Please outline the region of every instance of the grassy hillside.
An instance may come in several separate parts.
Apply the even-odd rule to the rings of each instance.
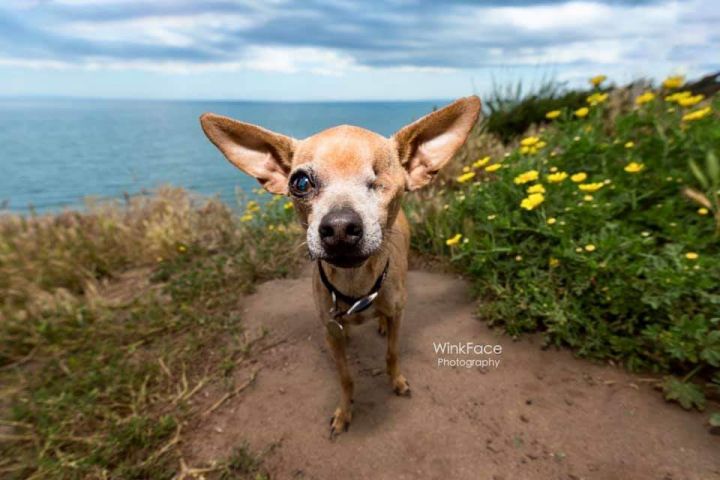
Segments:
[[[256,202],[248,202],[241,219],[219,201],[195,199],[181,189],[162,189],[154,197],[130,199],[126,205],[98,205],[82,213],[68,212],[56,216],[30,217],[8,216],[0,219],[0,411],[0,478],[170,478],[179,468],[179,449],[184,427],[208,407],[194,402],[196,393],[209,384],[233,393],[230,372],[263,341],[262,332],[244,332],[237,300],[259,281],[292,273],[301,258],[298,228],[290,224],[292,214],[279,197],[261,211]],[[230,459],[222,459],[205,474],[216,473],[224,478],[255,478],[259,468],[256,460],[243,449]]]
[[[720,394],[720,125],[717,115],[720,99],[708,99],[682,90],[680,79],[669,79],[660,90],[625,89],[606,92],[598,87],[585,95],[585,106],[545,111],[547,126],[532,129],[522,140],[500,147],[481,128],[461,156],[452,176],[432,190],[424,192],[410,205],[417,250],[448,257],[474,281],[480,302],[478,316],[514,335],[528,331],[543,331],[548,344],[569,346],[583,356],[622,363],[632,370],[670,374],[662,385],[668,399],[677,400],[684,408],[704,408],[706,394]]]

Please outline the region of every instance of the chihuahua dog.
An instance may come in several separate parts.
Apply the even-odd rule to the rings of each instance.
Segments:
[[[389,138],[358,127],[344,125],[328,129],[302,140],[298,140],[252,125],[210,113],[203,114],[200,119],[205,134],[234,166],[255,178],[270,193],[291,196],[301,225],[305,228],[310,259],[314,260],[313,289],[315,302],[340,379],[341,397],[330,423],[330,438],[348,429],[352,416],[353,383],[346,360],[346,344],[349,325],[360,323],[371,316],[378,319],[378,331],[387,337],[386,367],[394,393],[409,396],[411,387],[400,371],[398,356],[399,330],[407,298],[406,285],[410,232],[408,222],[401,208],[402,193],[426,186],[463,144],[477,120],[480,109],[480,98],[472,96],[461,99],[406,126]]]

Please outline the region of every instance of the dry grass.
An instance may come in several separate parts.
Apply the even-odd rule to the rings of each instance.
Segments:
[[[204,387],[221,379],[229,392],[237,390],[228,376],[235,365],[263,341],[261,333],[243,331],[237,299],[259,280],[291,274],[301,261],[299,230],[291,225],[292,213],[275,201],[255,211],[253,221],[240,222],[234,212],[219,201],[195,198],[181,189],[163,188],[155,196],[131,198],[124,203],[90,205],[86,211],[34,217],[4,216],[0,221],[0,478],[169,478],[182,468],[178,446],[186,424],[203,411],[193,400]],[[248,475],[260,472],[256,462],[229,460],[201,469],[206,475]]]

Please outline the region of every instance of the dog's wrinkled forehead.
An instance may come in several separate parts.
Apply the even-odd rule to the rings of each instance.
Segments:
[[[293,167],[307,164],[319,175],[327,178],[340,179],[363,178],[369,180],[392,167],[397,158],[391,142],[386,138],[373,132],[357,127],[343,125],[326,130],[299,142],[293,161]]]

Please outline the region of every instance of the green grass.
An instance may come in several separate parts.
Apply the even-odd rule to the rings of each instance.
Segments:
[[[704,393],[720,390],[720,238],[719,192],[720,188],[720,125],[717,115],[720,99],[686,108],[662,99],[668,92],[659,92],[650,103],[618,105],[621,92],[612,92],[607,100],[589,108],[588,117],[578,118],[570,108],[561,109],[561,116],[531,139],[501,154],[478,148],[463,155],[467,181],[452,180],[418,196],[408,206],[414,226],[414,247],[424,252],[448,257],[473,280],[479,300],[479,316],[514,336],[523,332],[542,331],[548,344],[569,346],[584,357],[620,362],[632,370],[669,374],[663,385],[667,397],[687,407],[704,408]],[[712,104],[710,114],[701,119],[683,120],[685,114]],[[520,207],[532,185],[542,185],[546,193],[525,202],[528,209]],[[568,178],[553,184],[547,176],[566,171]],[[583,171],[588,178],[576,184],[569,176]],[[581,191],[580,184],[596,184],[597,192]],[[640,172],[633,172],[630,163],[643,164]],[[489,172],[488,165],[501,164],[500,170]],[[491,157],[474,165],[474,161],[487,155]]]
[[[485,124],[486,131],[498,137],[502,142],[508,143],[526,132],[531,126],[546,123],[546,113],[553,110],[562,109],[574,110],[585,105],[586,92],[566,89],[565,85],[550,78],[542,80],[538,86],[528,89],[522,81],[502,85],[494,84],[491,94],[483,99],[483,105],[488,114]]]
[[[194,397],[201,388],[213,382],[233,390],[230,374],[237,361],[250,354],[259,334],[243,330],[237,298],[250,291],[258,280],[288,275],[299,265],[299,234],[290,222],[292,214],[275,201],[261,212],[250,202],[253,218],[243,223],[226,207],[216,201],[196,201],[183,191],[166,189],[150,199],[136,198],[127,206],[98,206],[85,213],[33,218],[6,217],[0,221],[0,270],[2,302],[0,309],[0,379],[4,399],[0,405],[0,477],[5,478],[171,478],[180,467],[179,441],[183,438],[183,430],[200,412]],[[240,455],[217,463],[205,473],[230,478],[263,478],[258,461],[245,448]]]

